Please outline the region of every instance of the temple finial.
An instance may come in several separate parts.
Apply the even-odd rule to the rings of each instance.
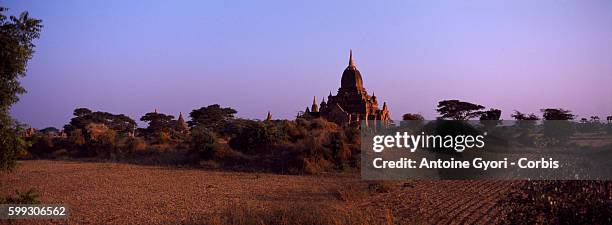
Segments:
[[[270,111],[269,110],[266,117],[266,121],[271,121],[272,119],[272,115]]]
[[[318,112],[318,106],[316,102],[316,96],[314,96],[313,101],[311,108],[311,112]]]
[[[356,67],[353,57],[352,53],[352,49],[350,49],[349,65],[349,67]]]

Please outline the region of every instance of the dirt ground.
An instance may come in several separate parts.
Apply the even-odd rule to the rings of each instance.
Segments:
[[[69,219],[53,221],[46,220],[20,221],[29,223],[110,224],[164,224],[191,223],[201,221],[230,207],[241,205],[258,208],[272,208],[294,203],[309,202],[336,204],[352,204],[370,211],[391,211],[395,220],[440,224],[489,224],[495,222],[498,213],[494,205],[517,183],[506,181],[410,181],[395,182],[390,192],[366,194],[361,198],[347,202],[339,199],[337,190],[351,186],[366,190],[369,184],[360,180],[359,174],[329,174],[314,176],[305,176],[215,171],[135,165],[120,163],[102,163],[36,160],[34,161],[20,161],[16,170],[10,173],[0,174],[0,197],[12,194],[16,190],[24,191],[35,187],[41,194],[41,201],[48,204],[57,203],[68,204],[71,210]]]

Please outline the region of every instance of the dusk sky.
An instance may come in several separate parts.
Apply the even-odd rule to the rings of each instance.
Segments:
[[[550,107],[570,109],[580,117],[612,115],[612,1],[562,1],[320,1],[77,1],[21,1],[0,1],[14,15],[26,10],[33,17],[42,19],[44,27],[26,77],[21,81],[28,91],[12,109],[12,115],[22,122],[41,128],[49,126],[61,127],[69,121],[75,108],[84,107],[97,111],[126,114],[136,120],[157,108],[163,113],[176,115],[215,103],[237,109],[239,117],[264,119],[268,110],[277,118],[293,119],[297,113],[311,104],[314,94],[319,101],[339,88],[341,75],[348,62],[348,55],[351,48],[368,93],[374,92],[381,104],[386,100],[394,119],[408,112],[423,114],[428,119],[435,119],[437,102],[444,99],[459,99],[503,110],[502,117],[508,119],[514,110],[541,115],[538,109]]]

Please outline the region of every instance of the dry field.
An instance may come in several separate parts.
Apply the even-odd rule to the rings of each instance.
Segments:
[[[59,220],[54,222],[64,224],[160,224],[197,223],[237,205],[253,208],[272,209],[288,205],[312,202],[334,205],[349,205],[382,215],[386,212],[391,212],[395,222],[449,224],[493,224],[498,214],[494,204],[511,189],[514,183],[506,181],[406,181],[390,183],[391,189],[386,193],[365,193],[354,199],[342,200],[338,196],[338,191],[351,187],[359,193],[368,189],[368,183],[361,181],[358,174],[328,174],[316,176],[297,176],[270,174],[214,171],[136,165],[117,163],[99,163],[37,160],[35,161],[20,161],[15,172],[0,175],[0,195],[4,196],[12,193],[16,190],[24,191],[33,187],[40,190],[42,203],[63,203],[71,206],[71,214],[69,220]],[[40,223],[52,221],[18,221],[24,223]]]

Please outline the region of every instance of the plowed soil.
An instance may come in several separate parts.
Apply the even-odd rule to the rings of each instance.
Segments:
[[[347,202],[338,198],[337,190],[350,186],[363,190],[367,189],[368,184],[360,179],[359,174],[328,174],[313,176],[283,175],[273,174],[217,171],[148,166],[119,163],[104,163],[34,160],[32,161],[20,161],[16,170],[10,173],[0,174],[0,196],[12,195],[15,190],[24,191],[35,187],[41,194],[41,202],[46,203],[60,203],[70,205],[70,215],[68,220],[45,220],[15,221],[19,223],[100,224],[165,224],[192,223],[205,220],[209,217],[237,204],[257,208],[272,208],[294,203],[309,202],[336,204],[354,204],[369,211],[390,210],[395,220],[432,224],[489,224],[497,222],[498,214],[496,203],[517,183],[508,181],[402,181],[393,183],[393,187],[389,193],[369,193],[358,199]]]

